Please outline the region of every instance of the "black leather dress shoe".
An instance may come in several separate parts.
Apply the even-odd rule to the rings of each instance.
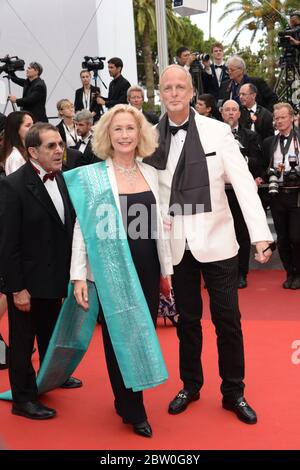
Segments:
[[[300,289],[300,276],[294,276],[294,277],[291,284],[290,289],[295,290]]]
[[[9,365],[8,367],[8,363],[0,363],[0,370],[8,369]]]
[[[133,429],[135,433],[144,437],[152,437],[152,429],[150,425],[147,420],[143,422],[136,424],[133,425]]]
[[[37,401],[30,401],[26,402],[18,403],[13,401],[12,408],[12,414],[22,416],[30,419],[43,420],[52,418],[56,416],[56,410],[51,408],[46,407]]]
[[[70,389],[73,388],[78,388],[82,386],[82,382],[81,380],[71,376],[59,387],[62,388]]]
[[[182,412],[186,409],[190,402],[199,400],[200,396],[200,393],[198,392],[192,394],[188,391],[184,389],[182,389],[170,403],[169,405],[168,412],[171,414],[178,414]]]
[[[292,275],[288,275],[286,280],[283,282],[282,287],[285,289],[290,289],[293,282],[293,277]]]
[[[223,398],[222,404],[224,409],[233,411],[240,420],[247,424],[253,424],[257,423],[257,416],[255,412],[250,406],[247,402],[244,397],[240,397],[235,401],[230,401]]]
[[[246,276],[242,275],[239,275],[238,280],[238,287],[239,289],[246,288],[247,286],[247,280]]]

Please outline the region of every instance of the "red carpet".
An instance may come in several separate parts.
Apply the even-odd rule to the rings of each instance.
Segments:
[[[169,372],[169,380],[163,385],[144,393],[149,420],[153,428],[154,435],[151,440],[134,435],[129,426],[124,425],[114,411],[113,400],[105,366],[99,326],[95,332],[91,346],[75,375],[84,381],[84,387],[76,390],[55,390],[41,398],[45,404],[57,409],[58,416],[52,420],[40,422],[13,416],[10,411],[11,404],[0,401],[1,424],[0,441],[5,449],[95,449],[99,450],[130,449],[195,449],[299,449],[300,437],[300,410],[299,401],[300,379],[300,365],[294,365],[291,359],[293,353],[292,344],[296,339],[300,340],[300,291],[282,290],[283,273],[279,271],[252,271],[249,276],[249,287],[240,292],[240,302],[242,315],[246,357],[246,397],[258,413],[258,425],[248,426],[238,421],[234,414],[221,408],[220,381],[218,374],[215,334],[209,316],[205,291],[204,340],[203,360],[205,379],[200,401],[191,404],[186,412],[176,416],[167,415],[167,404],[182,386],[178,376],[178,344],[175,330],[172,326],[164,327],[160,320],[158,332]],[[1,391],[8,387],[7,371],[0,371]],[[3,321],[0,328],[6,334],[6,325]]]

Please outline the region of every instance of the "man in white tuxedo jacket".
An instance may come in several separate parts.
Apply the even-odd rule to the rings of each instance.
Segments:
[[[232,184],[247,224],[251,240],[256,246],[256,259],[263,264],[271,257],[272,238],[254,181],[229,127],[225,124],[196,114],[189,106],[193,91],[190,75],[179,65],[171,65],[162,73],[160,85],[161,100],[165,104],[167,112],[158,125],[160,136],[160,146],[147,162],[158,169],[161,203],[169,224],[174,271],[173,284],[179,319],[177,330],[180,348],[180,376],[184,387],[169,404],[169,413],[176,414],[185,410],[191,401],[199,400],[199,392],[203,384],[203,374],[201,362],[202,338],[201,322],[202,308],[200,281],[202,272],[210,298],[212,320],[216,328],[219,360],[219,371],[222,381],[223,407],[236,413],[237,417],[248,424],[254,424],[257,420],[256,413],[244,399],[244,352],[237,292],[238,265],[237,260],[238,245],[235,235],[233,221],[225,192],[225,181]]]

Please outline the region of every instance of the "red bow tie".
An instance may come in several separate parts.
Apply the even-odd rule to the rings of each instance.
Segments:
[[[44,183],[49,179],[53,181],[56,175],[55,173],[46,173],[43,177],[43,181]]]

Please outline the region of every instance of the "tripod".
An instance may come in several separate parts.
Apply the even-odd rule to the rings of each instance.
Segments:
[[[9,99],[10,94],[11,96],[11,79],[9,75],[6,75],[3,77],[8,79],[8,89],[9,91],[7,99],[3,112],[3,114],[5,114],[8,107],[8,104],[11,103],[14,112],[15,111],[17,110],[15,103],[12,103]]]
[[[293,96],[297,91],[294,84],[298,82],[298,87],[300,82],[300,77],[299,68],[293,63],[289,61],[283,61],[281,64],[281,69],[274,88],[275,93],[277,93],[280,102],[286,102],[291,104],[295,109],[295,99],[293,99]]]
[[[95,87],[97,87],[97,80],[99,79],[102,85],[107,89],[107,87],[106,85],[98,74],[98,69],[94,69],[93,72],[93,78]],[[101,105],[97,105],[100,107],[100,115],[104,114],[103,113],[103,107]],[[100,89],[100,96],[101,94],[101,87]]]

